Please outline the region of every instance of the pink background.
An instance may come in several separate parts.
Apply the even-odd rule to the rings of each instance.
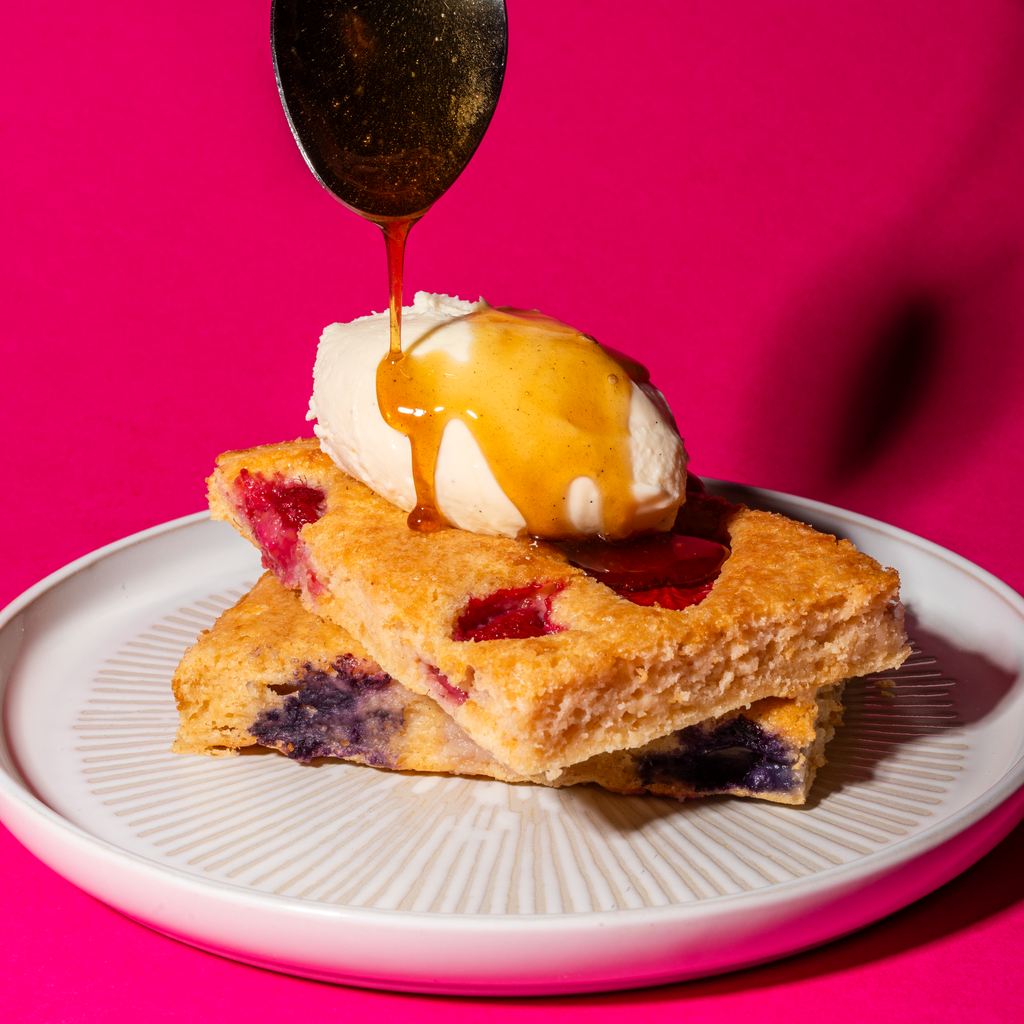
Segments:
[[[1024,498],[1024,29],[1023,0],[642,0],[510,0],[511,46],[503,99],[472,166],[410,236],[405,295],[422,288],[545,310],[644,360],[673,405],[697,472],[795,492],[882,518],[950,547],[1024,590],[1018,511]],[[320,328],[386,306],[384,252],[377,230],[337,204],[310,176],[287,130],[270,67],[267,0],[37,0],[5,9],[0,111],[3,503],[1,605],[65,562],[127,534],[203,507],[203,481],[217,452],[310,433],[304,415]],[[0,829],[1,1015],[18,1021],[221,1020],[227,1016],[538,1021],[615,1020],[634,1014],[702,1020],[783,1019],[802,1006],[819,1021],[1018,1019],[1024,938],[1024,827],[987,858],[941,891],[856,936],[774,965],[686,985],[597,997],[493,1001],[392,995],[333,987],[237,965],[153,934],[86,896],[45,868]]]

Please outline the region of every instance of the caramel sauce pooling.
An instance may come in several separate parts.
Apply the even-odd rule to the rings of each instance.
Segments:
[[[629,424],[632,389],[631,378],[646,380],[646,372],[638,363],[604,349],[590,337],[538,312],[504,307],[480,309],[460,319],[473,328],[469,359],[464,362],[441,350],[415,355],[416,346],[430,337],[429,333],[405,352],[392,350],[379,364],[376,381],[378,404],[387,423],[410,438],[417,505],[408,518],[412,530],[435,530],[444,522],[436,507],[433,476],[444,429],[452,419],[461,419],[470,430],[502,490],[524,517],[528,534],[552,540],[580,536],[567,517],[566,498],[573,479],[586,476],[595,482],[601,501],[601,535],[613,540],[631,532],[637,504],[633,500]]]

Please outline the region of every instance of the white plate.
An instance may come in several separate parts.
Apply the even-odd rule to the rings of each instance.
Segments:
[[[900,671],[890,692],[865,680],[848,689],[848,713],[806,808],[724,798],[687,802],[616,796],[588,787],[560,790],[384,771],[339,763],[305,766],[271,755],[215,760],[168,753],[176,718],[168,680],[184,646],[259,575],[258,556],[230,528],[198,514],[145,532],[89,555],[37,585],[0,615],[0,687],[4,688],[0,760],[0,816],[15,835],[56,871],[118,910],[166,934],[241,961],[319,979],[410,991],[499,995],[594,991],[674,981],[765,961],[817,944],[877,920],[939,886],[987,852],[1024,815],[1024,600],[989,574],[926,541],[863,517],[775,493],[723,486],[728,494],[841,534],[900,573],[919,651]]]

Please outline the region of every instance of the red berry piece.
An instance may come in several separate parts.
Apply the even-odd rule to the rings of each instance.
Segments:
[[[429,676],[434,684],[435,696],[440,700],[460,706],[468,699],[468,692],[450,683],[446,675],[434,666],[426,665]]]
[[[713,583],[729,554],[727,525],[730,518],[743,507],[706,493],[702,479],[688,473],[686,502],[679,510],[671,532],[645,535],[612,542],[596,539],[559,545],[570,562],[620,595],[636,604],[679,610],[698,604],[710,593]]]
[[[695,588],[714,579],[730,552],[724,545],[704,538],[668,533],[663,533],[611,542],[597,540],[563,545],[563,549],[572,563],[617,592],[643,591],[661,587]]]
[[[631,592],[621,591],[620,595],[636,604],[651,607],[655,606],[673,610],[680,610],[698,604],[711,592],[713,585],[713,580],[698,587],[691,588],[671,587],[663,587]]]
[[[481,641],[501,639],[521,639],[542,636],[562,631],[564,627],[551,623],[550,618],[552,598],[564,588],[565,583],[534,583],[522,588],[499,590],[484,598],[471,598],[453,631],[452,639],[458,641]]]
[[[308,568],[299,565],[298,534],[303,525],[319,520],[326,511],[326,496],[322,490],[279,477],[270,479],[243,469],[239,475],[236,486],[236,502],[252,530],[261,550],[264,567],[273,570],[285,586],[298,586],[304,574],[315,594],[325,589]]]

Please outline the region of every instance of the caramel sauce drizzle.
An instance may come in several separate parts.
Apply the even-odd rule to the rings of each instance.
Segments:
[[[387,423],[410,438],[417,503],[408,520],[411,529],[429,533],[445,523],[436,505],[434,478],[438,451],[446,425],[457,417],[470,429],[500,487],[523,515],[528,534],[553,539],[579,536],[567,516],[566,497],[572,480],[581,476],[593,479],[601,499],[601,535],[613,539],[629,534],[635,514],[628,426],[632,396],[631,379],[647,380],[646,369],[564,324],[537,312],[504,307],[478,310],[458,319],[472,328],[470,358],[465,363],[440,350],[416,355],[416,345],[402,351],[393,298],[391,309],[391,348],[377,369],[377,402]]]
[[[404,254],[408,233],[419,217],[407,219],[387,220],[377,221],[383,232],[386,247],[389,288],[390,357],[401,356],[401,326]]]

